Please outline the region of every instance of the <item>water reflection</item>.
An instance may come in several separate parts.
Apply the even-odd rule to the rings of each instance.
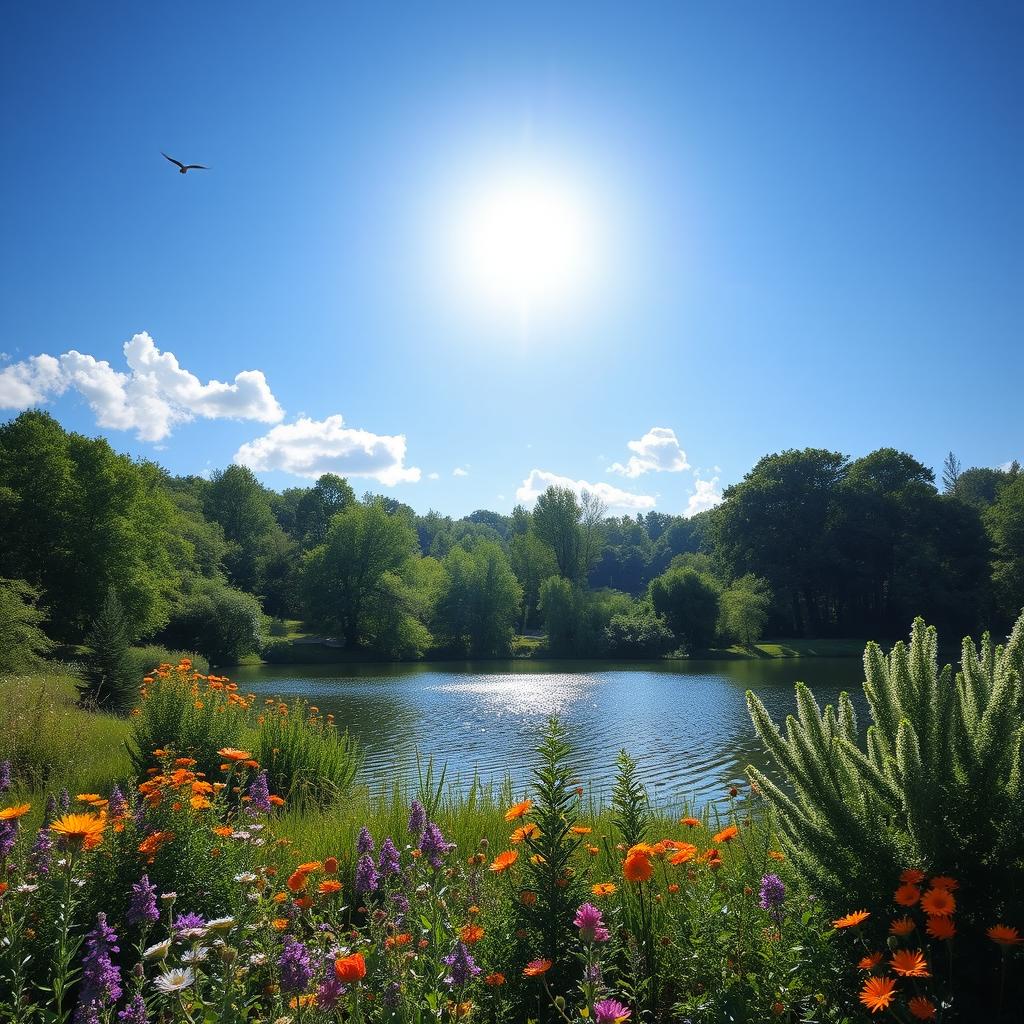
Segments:
[[[516,792],[522,790],[534,761],[532,748],[545,719],[554,714],[565,724],[576,751],[574,766],[581,782],[599,796],[608,794],[618,749],[628,748],[657,801],[675,807],[719,798],[731,782],[742,781],[745,764],[765,765],[764,755],[750,725],[744,697],[746,689],[755,689],[777,721],[793,710],[793,683],[799,678],[811,685],[820,703],[835,702],[841,689],[850,690],[859,713],[864,714],[861,664],[856,658],[717,662],[666,662],[620,665],[606,663],[525,661],[443,664],[333,666],[266,666],[238,669],[235,677],[254,693],[305,696],[358,737],[365,750],[364,781],[375,784],[416,778],[416,752],[448,765],[449,780],[465,787],[477,773],[486,782],[510,779]]]

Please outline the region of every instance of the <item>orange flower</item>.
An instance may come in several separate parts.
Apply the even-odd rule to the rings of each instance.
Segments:
[[[354,983],[365,977],[366,967],[363,955],[357,952],[335,960],[335,974],[343,983]]]
[[[891,960],[892,968],[897,974],[908,977],[930,977],[926,960],[921,951],[899,950],[892,955]]]
[[[484,935],[484,928],[476,924],[466,924],[460,931],[460,938],[464,943],[471,944],[478,942]]]
[[[890,933],[900,937],[905,937],[913,932],[916,927],[914,920],[908,916],[893,920],[890,926]]]
[[[921,901],[921,907],[928,915],[937,916],[950,916],[955,910],[956,902],[952,893],[945,889],[933,889],[926,893]]]
[[[198,810],[212,808],[212,803],[205,797],[197,794],[190,797],[190,804],[192,808]]]
[[[586,845],[585,848],[586,851],[589,855],[594,856],[598,855],[600,851],[598,847],[593,845]]]
[[[680,886],[676,883],[670,883],[667,887],[667,891],[671,894],[675,894],[679,892]]]
[[[412,940],[412,935],[409,933],[403,933],[385,938],[385,949],[391,949],[408,945]]]
[[[511,867],[517,860],[519,855],[517,851],[511,850],[499,853],[489,867],[492,872],[499,873],[504,871]]]
[[[294,905],[299,907],[302,909],[311,909],[314,905],[314,900],[312,896],[308,895],[303,895],[305,896],[295,898],[293,901]]]
[[[925,1021],[936,1019],[937,1013],[935,1005],[925,996],[915,996],[909,1000],[908,1007],[912,1015],[917,1019]]]
[[[569,831],[573,834],[580,836],[590,835],[593,831],[591,827],[585,826],[572,826]]]
[[[296,871],[308,874],[321,870],[323,867],[323,863],[319,861],[301,863],[296,869]]]
[[[647,881],[652,877],[653,869],[649,856],[641,852],[637,852],[628,855],[623,864],[623,876],[627,881],[638,883]]]
[[[716,844],[728,842],[737,836],[739,831],[736,825],[729,825],[724,829],[717,833],[712,838],[712,842]]]
[[[338,859],[332,856],[325,859],[324,864],[324,871],[328,874],[335,874],[338,870]]]
[[[91,803],[99,801],[103,798],[99,794],[91,793],[77,794],[75,798],[78,802]]]
[[[342,890],[342,883],[334,879],[326,879],[319,884],[318,890],[321,894],[328,895],[332,895]]]
[[[505,813],[505,821],[512,821],[523,817],[529,812],[533,805],[532,799],[527,799],[514,805]]]
[[[893,1001],[896,979],[885,976],[869,978],[862,988],[859,998],[862,1004],[874,1013],[886,1010]]]
[[[488,986],[495,987],[505,984],[506,980],[505,976],[501,973],[496,971],[488,974],[484,980]]]
[[[230,747],[226,747],[218,750],[218,755],[228,761],[237,762],[251,760],[252,756],[251,752]]]
[[[680,819],[680,823],[689,827],[696,827],[701,825],[701,821],[699,819],[692,817],[685,817]]]
[[[864,970],[871,971],[881,962],[883,955],[881,952],[875,952],[861,958],[857,965],[859,969]]]
[[[212,829],[213,833],[220,837],[225,838],[231,836],[234,830],[229,826],[219,826]]]
[[[510,837],[510,843],[517,844],[528,838],[535,839],[541,835],[539,827],[533,823],[526,823],[528,824],[515,829]]]
[[[272,793],[269,797],[269,802],[274,806],[278,807],[283,806],[286,802],[283,798]]]
[[[863,910],[859,910],[846,915],[833,921],[833,928],[840,929],[859,926],[862,923],[870,916],[870,912]]]
[[[785,854],[779,851],[769,850],[768,853],[768,857],[774,860],[781,861],[785,860]]]
[[[522,971],[524,977],[537,977],[547,972],[552,967],[552,961],[544,959],[535,959],[527,964]]]
[[[0,811],[0,820],[11,820],[19,818],[26,814],[31,808],[31,804],[25,803],[5,808]]]
[[[528,890],[523,890],[520,895],[520,903],[526,907],[531,907],[536,905],[537,901],[537,895],[535,892]]]
[[[100,844],[105,827],[105,819],[95,814],[67,814],[50,825],[50,831],[56,835],[61,843],[67,846],[90,849]]]
[[[915,905],[921,897],[921,892],[919,888],[912,884],[906,883],[897,888],[894,894],[894,901],[902,906],[910,907]]]
[[[935,876],[930,883],[931,887],[937,889],[944,889],[948,891],[953,891],[959,887],[958,881],[952,877],[943,875],[941,876]]]
[[[289,876],[286,883],[289,890],[295,893],[301,892],[305,889],[308,882],[308,874],[300,870],[297,870]]]
[[[927,934],[935,939],[944,940],[952,939],[957,931],[954,922],[948,917],[929,916],[926,927]]]
[[[617,886],[612,882],[602,882],[600,883],[595,883],[591,888],[593,895],[600,897],[611,895],[617,891]]]
[[[275,930],[283,931],[289,927],[289,921],[285,918],[272,919],[272,925]]]
[[[900,876],[900,881],[904,883],[919,885],[926,877],[924,872],[918,869],[908,868],[903,871]]]
[[[1012,946],[1024,942],[1024,938],[1021,937],[1017,928],[1008,926],[1001,924],[997,924],[987,929],[986,934],[992,941],[1003,946]]]
[[[165,843],[172,841],[174,838],[174,832],[156,831],[147,836],[138,846],[138,852],[148,857],[153,857]]]
[[[0,882],[0,896],[7,892],[9,885],[7,882]]]
[[[697,852],[697,847],[688,843],[679,844],[679,849],[668,858],[669,864],[677,866],[683,864],[693,859]]]

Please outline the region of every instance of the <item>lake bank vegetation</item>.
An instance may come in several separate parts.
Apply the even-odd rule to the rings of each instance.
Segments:
[[[147,643],[224,666],[258,655],[272,662],[326,657],[288,635],[288,621],[301,620],[303,632],[329,637],[345,659],[505,657],[513,653],[571,657],[645,658],[712,652],[754,656],[847,637],[896,637],[914,614],[923,613],[951,635],[1009,625],[1024,602],[1024,476],[1015,464],[1004,470],[962,469],[951,455],[939,491],[931,471],[905,453],[885,448],[858,459],[814,448],[766,456],[710,510],[688,518],[660,513],[613,518],[594,496],[550,487],[530,510],[518,506],[509,516],[482,510],[458,520],[430,511],[423,516],[392,498],[369,493],[358,499],[348,481],[326,473],[314,485],[277,492],[264,488],[247,468],[233,465],[206,478],[172,476],[158,466],[117,455],[105,440],[67,432],[47,414],[33,410],[0,427],[0,667],[18,671],[51,654],[93,659],[94,691],[132,686]],[[756,648],[764,636],[781,639],[773,648]]]
[[[556,721],[536,740],[535,767],[525,793],[476,785],[456,794],[428,767],[409,790],[378,779],[372,792],[355,782],[360,752],[330,718],[302,701],[257,700],[225,678],[183,663],[157,665],[144,678],[128,715],[117,717],[81,706],[77,674],[4,678],[0,738],[0,1021],[159,1024],[211,1022],[445,1021],[798,1022],[1017,1020],[1024,995],[1024,777],[1024,616],[1004,644],[964,642],[959,667],[939,667],[937,633],[917,620],[908,643],[865,651],[868,730],[860,728],[848,697],[822,710],[806,688],[797,686],[796,711],[781,733],[752,693],[747,703],[778,773],[749,772],[750,785],[723,793],[721,801],[670,818],[651,801],[624,751],[610,803],[594,805],[574,772],[574,752]]]

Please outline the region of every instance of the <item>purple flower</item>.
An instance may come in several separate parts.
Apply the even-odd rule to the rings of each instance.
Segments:
[[[610,932],[604,925],[602,913],[600,909],[589,903],[584,903],[578,909],[573,922],[580,932],[580,936],[583,941],[589,943],[609,941],[610,937]]]
[[[58,804],[59,808],[62,813],[67,813],[70,807],[70,795],[66,787],[63,788],[58,797]]]
[[[268,814],[272,809],[270,798],[267,770],[261,770],[252,781],[248,788],[247,793],[249,797],[248,810],[251,815]]]
[[[407,897],[403,893],[397,892],[392,895],[391,899],[395,909],[396,918],[399,923],[409,912],[410,908],[410,903]]]
[[[435,870],[443,867],[443,858],[455,846],[446,842],[439,826],[434,823],[428,823],[420,839],[419,848],[430,864]]]
[[[141,994],[137,993],[126,1006],[124,1009],[118,1012],[117,1017],[121,1024],[148,1024],[149,1020],[144,999]]]
[[[49,872],[52,847],[52,841],[48,828],[44,827],[39,830],[28,856],[29,864],[32,870],[38,875],[47,875]]]
[[[328,960],[325,969],[325,975],[316,992],[316,1006],[321,1009],[329,1010],[334,1008],[347,991],[347,987],[343,984],[334,972],[333,960]]]
[[[375,847],[373,837],[365,825],[360,828],[357,840],[357,855],[362,856],[368,854],[374,851]]]
[[[379,870],[385,876],[399,873],[401,869],[399,853],[391,837],[387,837],[384,841],[381,846],[379,858]]]
[[[408,831],[419,838],[427,824],[427,815],[424,807],[419,800],[414,799],[412,802],[410,816],[408,824]]]
[[[6,858],[16,844],[18,831],[18,819],[0,821],[0,861]]]
[[[194,913],[185,913],[177,916],[174,920],[173,931],[178,934],[195,929],[201,930],[206,928],[206,921],[201,915]]]
[[[127,801],[120,787],[115,784],[108,801],[108,811],[111,816],[116,817],[123,815],[127,808]]]
[[[5,793],[10,790],[12,783],[12,769],[10,760],[5,760],[0,763],[0,794]]]
[[[595,1024],[611,1024],[628,1019],[632,1012],[627,1006],[615,999],[608,998],[594,1003],[594,1016]]]
[[[354,883],[356,894],[361,895],[375,892],[379,885],[379,876],[375,866],[374,860],[371,854],[365,853],[358,859]]]
[[[761,882],[760,889],[759,903],[760,907],[766,910],[777,910],[782,904],[785,897],[785,885],[776,874],[772,873],[764,876]]]
[[[160,916],[156,901],[157,890],[155,886],[151,884],[147,874],[143,874],[139,881],[132,885],[130,902],[126,914],[126,921],[131,925],[146,927],[158,920]],[[177,923],[181,925],[181,917]]]
[[[54,819],[57,807],[57,801],[51,792],[47,797],[44,807],[44,818],[43,822],[44,826],[50,824]]]
[[[107,924],[106,915],[102,912],[97,915],[95,928],[86,936],[86,952],[83,958],[81,985],[75,1019],[76,1023],[96,1020],[101,1009],[116,1002],[122,995],[120,968],[111,961],[111,954],[119,952],[117,933]]]
[[[443,958],[443,963],[450,968],[449,974],[444,980],[449,987],[460,987],[469,983],[475,977],[481,973],[481,968],[477,966],[466,944],[460,941],[456,945],[452,953]]]
[[[301,993],[306,991],[314,973],[309,952],[304,944],[290,936],[285,936],[284,947],[279,960],[280,976],[280,984],[283,991],[294,993]]]
[[[601,985],[603,978],[601,967],[599,963],[595,962],[586,967],[584,974],[584,979],[586,983],[593,985]]]

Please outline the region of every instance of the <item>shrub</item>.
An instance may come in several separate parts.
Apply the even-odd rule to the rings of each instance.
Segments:
[[[173,650],[159,645],[151,644],[130,649],[128,656],[133,680],[137,686],[145,676],[150,674],[162,665],[176,666],[183,661],[189,662],[193,670],[203,674],[209,673],[209,664],[203,656],[195,652],[182,650]]]
[[[687,568],[674,567],[652,580],[649,587],[649,596],[655,611],[662,616],[677,638],[684,641],[688,648],[705,648],[710,646],[714,639],[719,613],[719,588],[717,583],[710,575]]]
[[[0,671],[25,672],[39,666],[44,658],[53,648],[53,644],[46,636],[41,627],[47,616],[38,605],[40,592],[22,580],[0,579]]]
[[[605,631],[607,650],[609,656],[647,658],[659,657],[672,649],[675,644],[674,636],[661,618],[648,606],[641,606],[630,613],[613,615]]]
[[[771,604],[771,594],[766,582],[748,574],[728,587],[721,595],[718,631],[727,641],[737,643],[748,648],[753,647],[762,637]]]
[[[243,656],[258,651],[263,644],[261,608],[258,599],[215,580],[204,580],[197,583],[174,611],[160,637],[167,643],[201,653],[211,665],[218,666],[237,664]]]
[[[85,658],[79,690],[82,700],[105,710],[124,713],[134,704],[138,679],[133,673],[129,653],[131,639],[122,606],[114,591],[110,589],[85,640],[89,649]]]

